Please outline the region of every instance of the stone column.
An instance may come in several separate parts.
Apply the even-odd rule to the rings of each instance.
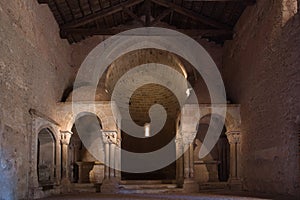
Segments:
[[[183,152],[182,141],[182,137],[178,136],[180,134],[177,134],[175,142],[176,144],[176,156],[178,159],[176,161],[176,179],[177,185],[178,187],[182,187],[184,178],[182,177],[184,177],[183,160],[183,155],[182,157]]]
[[[114,173],[115,155],[115,146],[117,143],[117,132],[115,131],[103,131],[103,139],[105,146],[105,177],[102,184],[101,188],[101,192],[106,193],[114,193],[118,191],[118,183]]]
[[[110,147],[109,146],[109,142],[107,141],[103,143],[105,144],[104,145],[105,149],[104,148],[105,154],[105,164],[104,162],[105,166],[105,178],[109,179],[110,174],[109,171],[110,171],[109,168],[109,156],[110,156],[109,154],[110,150],[109,152]]]
[[[227,131],[226,133],[230,146],[230,175],[229,182],[231,189],[237,190],[241,190],[240,170],[240,166],[239,168],[240,162],[240,131]]]
[[[185,192],[189,193],[193,192],[197,192],[199,191],[199,187],[198,183],[195,182],[194,177],[194,171],[193,146],[193,142],[194,138],[190,137],[195,134],[189,133],[184,133],[183,136],[183,141],[184,151],[185,151],[183,156],[184,160],[184,175],[183,188]]]
[[[115,177],[118,179],[116,180],[121,180],[121,140],[119,137],[117,140],[117,143],[115,147]]]
[[[192,142],[189,147],[189,161],[190,161],[189,165],[190,169],[189,167],[190,178],[194,178],[194,146]]]
[[[61,182],[64,186],[64,184],[68,184],[70,183],[69,176],[69,162],[68,158],[69,154],[68,149],[70,140],[72,133],[73,132],[67,131],[59,131],[61,132],[61,136],[62,156],[62,180]]]
[[[110,170],[110,177],[115,177],[115,158],[116,160],[115,155],[115,145],[116,144],[112,143],[110,145],[110,167],[111,165]]]
[[[189,148],[189,144],[188,144],[184,146],[184,149],[185,151],[183,156],[184,160],[184,177],[185,179],[189,179],[190,177],[190,157],[189,152],[190,154],[189,150],[190,152]]]

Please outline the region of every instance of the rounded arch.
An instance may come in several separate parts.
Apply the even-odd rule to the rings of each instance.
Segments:
[[[71,112],[68,116],[66,125],[67,124],[65,128],[66,130],[71,131],[72,127],[76,120],[77,119],[85,115],[95,115],[100,120],[101,124],[101,128],[106,129],[108,125],[107,122],[105,114],[101,110],[101,109],[90,110],[88,109],[82,109],[84,110],[77,112],[79,113],[75,113]]]
[[[215,145],[212,149],[202,160],[205,164],[204,166],[208,173],[208,181],[219,181],[224,182],[228,181],[230,168],[229,164],[230,160],[230,146],[226,135],[227,127],[230,122],[225,119],[225,123],[223,125],[223,131],[219,134],[219,138]],[[197,133],[195,139],[195,144],[194,157],[196,160],[198,155],[202,144],[204,146],[203,141],[206,136],[209,124],[211,124],[213,129],[218,123],[223,123],[224,119],[220,115],[211,113],[204,116],[199,120],[197,128]]]
[[[51,130],[50,128],[42,128],[38,133],[38,139],[37,137],[38,142],[37,149],[37,167],[38,181],[40,185],[47,185],[52,184],[55,182],[56,176],[56,141],[55,135]]]

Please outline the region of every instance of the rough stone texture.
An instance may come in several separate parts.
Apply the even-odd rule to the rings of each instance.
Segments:
[[[28,189],[31,182],[30,178],[29,153],[32,120],[28,110],[34,108],[51,117],[55,114],[53,109],[56,102],[60,99],[63,90],[69,80],[69,75],[72,70],[70,66],[70,48],[66,41],[62,41],[59,36],[59,29],[50,11],[47,6],[39,6],[36,0],[16,1],[4,0],[0,2],[0,66],[0,107],[1,113],[0,118],[4,128],[0,133],[1,164],[0,173],[3,182],[0,183],[0,199],[7,199],[26,198],[29,193]]]
[[[299,153],[297,130],[295,122],[296,117],[300,112],[300,70],[299,66],[300,60],[299,54],[300,44],[299,13],[293,17],[296,10],[294,0],[272,1],[258,0],[255,5],[247,8],[236,26],[236,35],[234,40],[226,43],[223,68],[228,97],[232,102],[241,104],[241,116],[242,120],[241,131],[242,136],[241,147],[242,176],[245,190],[256,191],[278,194],[290,194],[299,197]]]

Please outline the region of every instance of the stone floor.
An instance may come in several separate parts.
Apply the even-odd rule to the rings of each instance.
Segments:
[[[247,200],[270,199],[289,199],[291,198],[283,197],[259,197],[261,198],[255,197],[248,197],[251,196],[250,194],[242,196],[238,194],[234,195],[226,194],[220,195],[222,194],[208,194],[204,193],[192,194],[112,194],[90,193],[83,193],[85,194],[80,193],[82,194],[66,195],[56,196],[42,199],[45,200],[79,200],[83,199],[88,200],[115,200],[119,199],[126,200],[148,200],[152,199],[159,200],[239,200],[239,199],[243,200]]]

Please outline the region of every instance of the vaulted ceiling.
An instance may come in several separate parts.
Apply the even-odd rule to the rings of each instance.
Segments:
[[[66,39],[71,43],[76,43],[90,36],[97,35],[113,35],[123,31],[128,30],[133,28],[155,26],[168,28],[179,31],[193,37],[199,37],[206,38],[222,44],[225,40],[231,39],[233,35],[233,28],[236,23],[247,6],[255,4],[255,0],[36,0],[42,4],[47,4],[52,12],[60,28],[60,34],[62,38]]]

